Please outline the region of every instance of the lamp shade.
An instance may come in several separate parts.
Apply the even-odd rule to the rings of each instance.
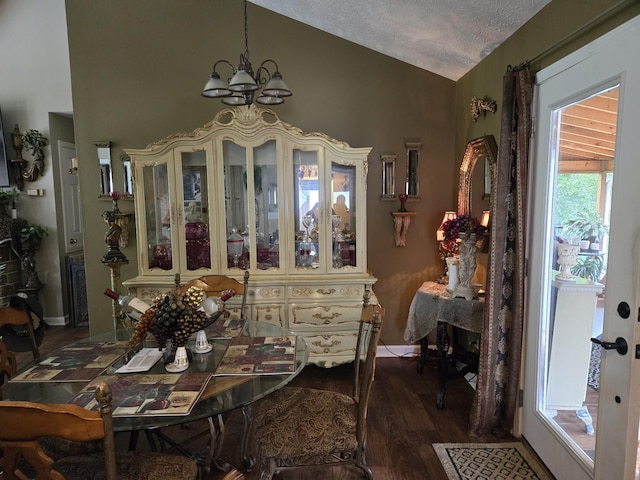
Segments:
[[[488,227],[490,222],[490,211],[486,210],[482,212],[481,221],[480,219],[480,224],[485,227]]]
[[[264,96],[283,97],[287,97],[293,94],[284,81],[281,74],[278,72],[274,72],[273,76],[267,83],[264,88],[262,92]]]
[[[249,73],[242,69],[238,69],[231,79],[229,83],[229,90],[233,92],[249,92],[257,90],[259,88],[255,80]]]
[[[256,100],[257,103],[264,105],[278,105],[283,103],[284,99],[278,96],[277,96],[260,95]]]
[[[213,98],[218,98],[230,96],[232,93],[229,89],[227,83],[221,79],[217,72],[213,72],[204,87],[202,92],[202,96]]]
[[[248,99],[243,95],[239,93],[234,93],[233,95],[227,96],[223,98],[222,97],[222,102],[227,105],[234,106],[238,106],[247,105],[250,103],[246,100]]]
[[[444,232],[443,227],[444,223],[455,218],[456,217],[456,213],[452,211],[446,211],[444,214],[443,218],[439,227],[436,233],[436,235],[437,241],[441,241],[440,242],[444,240]]]

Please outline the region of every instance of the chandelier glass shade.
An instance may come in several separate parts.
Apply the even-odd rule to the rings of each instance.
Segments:
[[[284,102],[284,98],[293,94],[284,81],[277,64],[274,60],[270,59],[263,61],[255,73],[249,60],[247,17],[247,1],[244,0],[244,9],[245,52],[240,55],[240,61],[237,68],[227,60],[219,60],[214,63],[213,70],[202,92],[203,97],[214,98],[220,98],[224,104],[233,106],[250,105],[254,102],[265,105],[277,105]],[[228,82],[222,79],[217,71],[218,65],[226,65],[231,68],[232,76]],[[256,96],[261,87],[262,91]]]

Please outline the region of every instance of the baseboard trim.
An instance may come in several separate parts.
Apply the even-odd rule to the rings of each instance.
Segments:
[[[47,325],[52,326],[65,326],[69,323],[67,317],[63,316],[64,317],[44,317],[44,320]]]
[[[387,357],[396,357],[400,356],[405,357],[418,355],[420,352],[420,345],[386,345],[382,344],[378,346],[376,357],[384,358]]]

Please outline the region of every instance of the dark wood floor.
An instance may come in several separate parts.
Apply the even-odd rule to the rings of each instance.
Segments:
[[[439,411],[435,406],[436,386],[436,367],[434,361],[427,363],[423,374],[416,374],[416,364],[413,358],[378,358],[373,394],[369,409],[367,459],[377,480],[448,480],[431,444],[442,442],[486,442],[513,441],[514,438],[472,437],[467,434],[468,414],[472,401],[474,391],[464,379],[453,380],[448,386],[445,408]],[[328,369],[308,365],[295,380],[294,384],[349,392],[350,366],[345,365]],[[241,428],[241,415],[237,412],[233,412],[227,416],[223,458],[239,468],[238,448]],[[87,329],[72,329],[64,327],[51,327],[46,332],[41,351],[45,353],[58,346],[88,335]],[[295,480],[308,480],[320,478],[324,480],[348,480],[361,478],[355,469],[337,467],[319,477],[317,471],[286,473],[281,478]],[[21,367],[31,360],[31,353],[19,353],[18,362]],[[247,480],[259,479],[258,471],[247,473]],[[220,478],[218,473],[212,473],[207,480]]]

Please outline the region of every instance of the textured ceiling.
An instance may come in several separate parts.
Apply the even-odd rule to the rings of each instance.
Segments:
[[[549,0],[288,0],[250,0],[252,3],[371,49],[456,81],[546,5]]]

